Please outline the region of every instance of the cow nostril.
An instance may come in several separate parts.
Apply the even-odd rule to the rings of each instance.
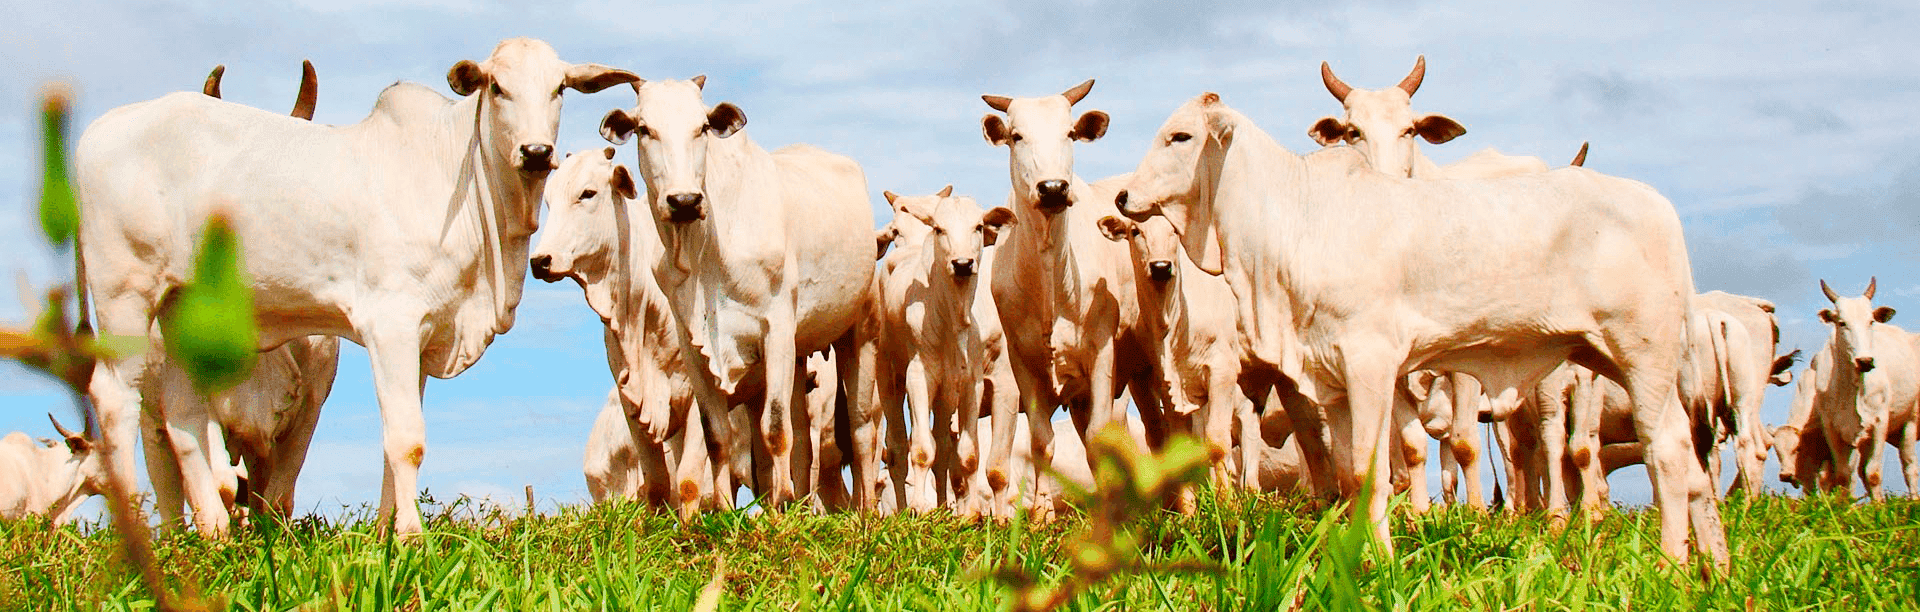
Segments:
[[[520,148],[523,155],[532,160],[544,160],[550,157],[553,149],[550,145],[540,144],[532,144],[528,145],[524,145]]]
[[[1875,362],[1874,358],[1869,357],[1855,358],[1856,369],[1861,373],[1869,372],[1875,368]]]
[[[1155,261],[1148,264],[1151,278],[1162,281],[1170,279],[1173,276],[1172,263],[1168,261]]]
[[[954,275],[960,277],[969,277],[973,275],[974,271],[974,260],[970,258],[966,259],[958,259],[951,262]]]
[[[698,207],[702,201],[702,195],[697,193],[681,193],[669,195],[667,199],[669,206],[673,208],[680,209]]]
[[[531,258],[530,263],[531,272],[538,279],[549,282],[553,282],[551,271],[551,265],[552,261],[550,255],[538,255]]]
[[[1067,181],[1056,179],[1052,179],[1039,182],[1036,186],[1037,191],[1044,196],[1055,196],[1064,194],[1067,189]]]
[[[1115,203],[1117,207],[1125,207],[1128,201],[1128,193],[1125,189],[1118,192],[1115,198]]]

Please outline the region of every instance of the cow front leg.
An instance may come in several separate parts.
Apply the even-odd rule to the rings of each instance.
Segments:
[[[905,376],[908,403],[912,412],[910,444],[907,455],[906,508],[916,512],[930,512],[937,504],[939,483],[935,481],[933,467],[936,452],[933,439],[932,410],[933,394],[925,361],[917,354],[907,364]]]
[[[420,317],[394,312],[390,309],[380,309],[381,321],[360,333],[368,353],[381,414],[384,473],[380,516],[382,521],[389,521],[398,535],[408,536],[421,533],[422,521],[416,501],[419,469],[425,454],[425,428],[422,406],[424,379],[421,363]]]
[[[1393,408],[1398,360],[1364,361],[1356,359],[1356,355],[1387,355],[1388,350],[1347,352],[1345,374],[1347,386],[1347,401],[1350,411],[1350,447],[1358,457],[1348,464],[1350,471],[1342,475],[1350,495],[1357,498],[1356,514],[1360,513],[1362,504],[1374,538],[1384,552],[1391,557],[1394,550],[1387,520],[1388,503],[1391,496],[1391,467]],[[1363,489],[1370,494],[1362,499],[1357,494]]]
[[[226,536],[229,525],[235,485],[218,477],[215,462],[225,460],[224,442],[218,431],[218,424],[211,420],[205,398],[192,388],[184,371],[170,365],[164,373],[167,410],[162,416],[173,457],[196,530],[204,537],[219,539]]]

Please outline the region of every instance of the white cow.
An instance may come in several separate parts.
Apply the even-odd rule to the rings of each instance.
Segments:
[[[980,514],[967,492],[979,463],[977,422],[980,416],[980,389],[991,356],[975,325],[977,282],[986,247],[994,245],[1004,226],[1013,223],[1014,213],[1003,206],[984,211],[972,198],[951,196],[951,186],[931,196],[904,196],[883,192],[899,216],[894,223],[905,225],[909,219],[928,228],[915,239],[901,242],[887,257],[891,270],[881,279],[878,387],[882,410],[895,419],[903,395],[912,407],[912,434],[906,458],[905,508],[924,512],[943,505],[966,517]]]
[[[982,119],[983,134],[990,143],[1008,148],[1012,189],[1008,200],[1019,227],[1001,246],[991,285],[1006,335],[1020,397],[1029,416],[1033,456],[1047,458],[1054,439],[1051,416],[1056,406],[1067,406],[1083,439],[1123,413],[1114,403],[1123,382],[1133,388],[1131,395],[1144,413],[1157,412],[1149,351],[1136,333],[1139,315],[1127,246],[1103,239],[1096,224],[1107,203],[1129,177],[1122,175],[1087,184],[1073,170],[1073,141],[1090,142],[1105,134],[1110,117],[1097,109],[1073,118],[1070,108],[1086,96],[1094,83],[1091,79],[1060,94],[1035,98],[982,97],[989,106],[1006,115],[988,114]],[[1035,505],[1043,518],[1052,504],[1042,489]]]
[[[403,82],[383,90],[370,116],[355,125],[327,126],[184,92],[115,109],[91,124],[75,146],[76,187],[83,204],[80,248],[102,333],[147,336],[162,298],[185,279],[202,221],[217,211],[228,215],[245,252],[263,350],[312,333],[344,337],[367,346],[381,406],[384,460],[381,512],[402,535],[420,532],[420,516],[413,500],[425,447],[421,394],[424,376],[452,377],[478,359],[495,334],[510,330],[522,280],[519,266],[534,228],[541,185],[551,168],[563,87],[591,93],[638,77],[601,65],[564,63],[545,42],[512,38],[499,44],[485,62],[460,61],[447,74],[450,87],[465,98],[453,101],[423,86]],[[99,368],[91,386],[111,449],[129,442],[150,359],[138,356]],[[223,534],[226,522],[213,477],[183,469],[183,484],[202,533]],[[167,416],[167,427],[181,466],[204,465],[210,448],[205,424]]]
[[[618,388],[611,388],[588,437],[584,453],[583,470],[590,496],[595,503],[616,498],[638,501],[644,487],[645,475],[641,469],[639,452]]]
[[[67,523],[79,505],[89,497],[104,492],[107,483],[102,459],[93,440],[67,429],[49,414],[51,422],[64,440],[33,440],[24,433],[13,432],[0,439],[0,519],[19,519],[31,515],[46,516],[57,526]]]
[[[1266,448],[1259,433],[1259,420],[1240,386],[1241,360],[1231,290],[1223,278],[1202,273],[1182,252],[1173,225],[1161,216],[1138,222],[1108,215],[1097,222],[1107,239],[1128,243],[1136,280],[1134,287],[1141,313],[1139,328],[1143,337],[1151,342],[1161,396],[1168,399],[1173,413],[1190,422],[1191,432],[1210,443],[1213,482],[1220,487],[1232,483],[1254,490],[1260,486],[1260,462]],[[1227,462],[1236,431],[1242,442],[1233,462]]]
[[[1303,157],[1289,152],[1210,92],[1186,103],[1164,124],[1117,204],[1133,219],[1164,213],[1180,230],[1184,248],[1204,271],[1225,273],[1233,288],[1247,352],[1322,407],[1348,406],[1348,414],[1333,414],[1333,432],[1354,454],[1333,453],[1345,492],[1356,493],[1369,468],[1374,480],[1368,511],[1377,539],[1386,545],[1387,435],[1396,380],[1410,370],[1426,368],[1467,373],[1481,380],[1498,402],[1511,402],[1560,362],[1571,359],[1622,381],[1635,402],[1639,435],[1649,441],[1649,470],[1662,516],[1662,550],[1684,560],[1690,517],[1700,550],[1724,564],[1727,550],[1710,482],[1694,461],[1674,394],[1675,374],[1683,350],[1692,284],[1678,218],[1669,202],[1647,186],[1575,168],[1498,180],[1418,181],[1364,171],[1359,154],[1334,148]]]
[[[664,257],[664,247],[650,223],[631,223],[629,205],[638,196],[637,185],[627,167],[613,162],[614,147],[568,154],[546,183],[545,199],[550,210],[540,242],[534,247],[528,264],[534,277],[549,282],[572,277],[583,289],[588,305],[602,318],[608,362],[627,422],[619,431],[632,435],[624,448],[631,448],[641,488],[634,495],[650,503],[674,507],[686,518],[702,507],[731,507],[732,498],[714,479],[705,428],[694,408],[693,391],[674,332],[675,320],[653,273]]]
[[[1834,307],[1818,311],[1821,320],[1830,324],[1830,336],[1821,358],[1829,367],[1820,372],[1826,378],[1817,384],[1813,415],[1823,429],[1837,469],[1836,484],[1850,491],[1852,474],[1859,473],[1872,500],[1882,501],[1882,441],[1891,441],[1898,447],[1909,496],[1920,497],[1920,457],[1916,457],[1916,434],[1920,429],[1920,356],[1916,336],[1888,323],[1895,313],[1891,307],[1872,305],[1877,283],[1871,279],[1861,297],[1840,297],[1822,281],[1821,288]]]
[[[740,132],[746,121],[743,111],[728,102],[709,108],[702,100],[703,76],[689,81],[650,81],[636,85],[636,108],[611,111],[602,119],[602,135],[618,145],[638,135],[639,169],[647,187],[647,211],[666,248],[659,280],[679,321],[680,345],[687,351],[698,402],[714,427],[727,422],[728,402],[765,406],[754,413],[771,463],[771,480],[759,486],[773,506],[796,499],[796,479],[807,485],[811,444],[794,447],[795,429],[805,432],[805,412],[791,409],[802,397],[798,384],[805,355],[832,347],[837,355],[869,355],[861,322],[869,312],[873,245],[865,232],[874,226],[861,169],[848,158],[801,144],[768,153]],[[852,422],[857,503],[868,508],[878,459],[866,392],[847,393],[856,405]],[[841,380],[857,382],[858,359],[838,359]],[[724,451],[737,475],[743,475],[747,456],[736,448]]]
[[[1374,168],[1389,174],[1419,178],[1490,178],[1548,171],[1548,165],[1537,157],[1508,155],[1486,148],[1448,166],[1439,166],[1419,152],[1415,136],[1434,144],[1443,144],[1466,133],[1466,129],[1450,117],[1433,113],[1414,113],[1409,100],[1424,80],[1426,68],[1424,56],[1420,56],[1411,72],[1395,87],[1377,90],[1353,88],[1336,77],[1326,61],[1320,66],[1323,83],[1345,110],[1344,118],[1324,117],[1316,121],[1307,132],[1314,140],[1324,146],[1344,142],[1356,147]],[[1583,146],[1573,166],[1583,165],[1586,150]]]

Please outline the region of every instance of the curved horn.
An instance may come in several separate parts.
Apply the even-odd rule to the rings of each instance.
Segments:
[[[1062,93],[1069,103],[1070,106],[1079,102],[1089,93],[1094,83],[1094,79],[1088,79],[1088,80]]]
[[[1821,278],[1820,283],[1821,289],[1829,301],[1837,302],[1838,298],[1833,290],[1831,290],[1827,283]]]
[[[80,436],[64,427],[51,413],[48,413],[49,420],[53,425],[56,431],[64,438],[75,438]]]
[[[1423,54],[1417,58],[1415,66],[1407,77],[1402,80],[1397,86],[1403,90],[1410,96],[1416,92],[1422,83],[1426,70],[1426,63]]]
[[[221,98],[220,83],[226,67],[222,64],[214,67],[206,79],[203,85],[203,94],[215,98]]]
[[[1588,154],[1590,142],[1584,142],[1570,164],[1570,166],[1579,167],[1583,166]]]
[[[1339,101],[1344,103],[1345,98],[1350,94],[1353,88],[1345,83],[1335,76],[1328,63],[1323,60],[1321,68],[1321,74],[1323,82],[1330,93]]]
[[[314,67],[310,60],[303,60],[303,66],[302,77],[295,105],[290,114],[295,117],[311,121],[317,100],[317,78]]]
[[[935,195],[943,198],[951,196],[953,189],[953,185],[949,184],[939,191]]]
[[[1873,298],[1876,292],[1877,278],[1873,277],[1870,277],[1870,281],[1862,296],[1870,300]]]
[[[983,94],[982,99],[992,108],[1001,112],[1006,112],[1011,102],[1011,98],[1004,96],[1000,96],[987,94]]]

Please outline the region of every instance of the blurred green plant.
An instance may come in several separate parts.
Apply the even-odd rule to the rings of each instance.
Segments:
[[[167,351],[187,372],[197,390],[202,393],[213,393],[233,387],[246,378],[257,358],[258,334],[253,315],[252,296],[237,238],[228,219],[217,213],[208,220],[196,255],[194,278],[163,302],[160,323]]]
[[[1011,589],[1011,610],[1017,612],[1055,610],[1078,595],[1110,578],[1130,573],[1183,572],[1218,573],[1223,569],[1216,564],[1198,561],[1150,562],[1141,552],[1141,539],[1135,524],[1175,502],[1184,491],[1205,481],[1210,464],[1207,445],[1187,436],[1172,436],[1158,454],[1144,454],[1123,424],[1117,422],[1096,433],[1087,446],[1087,455],[1094,469],[1094,489],[1084,490],[1064,478],[1057,478],[1078,507],[1089,512],[1087,531],[1067,537],[1061,544],[1067,560],[1067,574],[1059,584],[1045,588],[1034,573],[1016,563],[1005,563],[990,572],[989,577]]]

